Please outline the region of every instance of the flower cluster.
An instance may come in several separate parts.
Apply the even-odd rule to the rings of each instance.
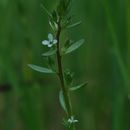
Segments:
[[[52,47],[53,45],[57,44],[57,41],[51,33],[49,33],[48,36],[48,40],[46,40],[42,41],[42,44],[48,46],[48,47]]]
[[[75,119],[74,120],[74,116],[72,116],[68,119],[68,123],[73,124],[73,123],[77,123],[79,121]]]

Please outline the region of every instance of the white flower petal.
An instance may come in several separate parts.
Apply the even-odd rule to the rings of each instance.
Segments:
[[[74,120],[74,116],[70,116],[72,117],[69,119]]]
[[[50,44],[50,42],[46,40],[42,41],[43,46],[44,45],[46,45]]]
[[[58,42],[55,38],[53,41],[53,44],[56,44]]]
[[[53,42],[53,36],[50,32],[48,35],[48,40],[51,42]]]
[[[48,44],[48,47],[52,47],[54,45],[52,44]]]
[[[79,121],[77,120],[72,121],[75,123]]]
[[[67,122],[72,123],[72,120],[70,119],[67,120],[69,121]]]
[[[75,123],[79,122],[77,121],[79,120],[74,119],[74,116],[70,116],[72,117],[68,119],[68,121],[70,124]]]

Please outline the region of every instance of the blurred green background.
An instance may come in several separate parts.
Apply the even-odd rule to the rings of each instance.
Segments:
[[[78,130],[130,130],[130,83],[130,0],[73,0],[73,5],[72,12],[75,16],[76,20],[80,20],[84,23],[80,27],[70,30],[69,34],[73,39],[77,40],[83,37],[86,39],[86,43],[74,54],[65,57],[65,67],[69,67],[73,72],[74,70],[77,83],[84,80],[89,82],[88,86],[72,94],[72,99],[75,113],[80,122],[77,124]],[[39,64],[44,65],[45,62],[41,55],[46,49],[41,45],[41,41],[47,37],[47,33],[51,31],[49,27],[46,13],[41,9],[40,5],[44,3],[48,7],[50,11],[56,6],[57,0],[0,0],[0,130],[62,130],[63,128],[61,124],[63,113],[58,100],[59,84],[56,77],[53,75],[46,75],[35,72],[28,67],[27,64],[31,63],[39,65]]]

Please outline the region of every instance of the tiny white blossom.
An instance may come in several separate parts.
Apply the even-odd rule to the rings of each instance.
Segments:
[[[53,45],[57,43],[57,42],[56,38],[55,40],[52,34],[50,32],[48,35],[48,40],[43,40],[42,43],[43,45],[47,45],[48,47],[52,47]]]
[[[45,40],[43,41],[42,42],[43,45],[48,45],[49,43],[49,41]]]
[[[53,41],[53,44],[56,44],[57,42],[57,40],[55,38]]]
[[[68,119],[68,121],[70,124],[75,123],[79,122],[77,121],[79,120],[74,119],[74,116],[70,116],[72,117]]]
[[[48,44],[48,47],[52,47],[54,45],[52,44]]]
[[[48,40],[51,42],[53,42],[54,39],[52,34],[50,32],[48,35]]]

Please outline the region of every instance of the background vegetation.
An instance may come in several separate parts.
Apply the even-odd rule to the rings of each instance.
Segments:
[[[78,50],[77,53],[65,58],[65,66],[70,66],[72,70],[76,72],[75,75],[77,79],[77,82],[81,80],[88,80],[89,82],[88,86],[80,90],[74,95],[72,95],[76,115],[80,122],[78,125],[79,130],[129,130],[130,128],[130,82],[130,0],[73,0],[73,7],[72,12],[76,20],[82,20],[83,24],[75,29],[70,31],[69,34],[73,37],[78,39],[83,37],[87,40],[83,47]],[[50,10],[56,5],[57,1],[55,0],[25,0],[0,0],[0,130],[61,130],[62,128],[61,124],[60,124],[63,112],[60,108],[60,105],[58,101],[58,83],[54,76],[40,74],[28,68],[27,63],[44,64],[44,61],[41,57],[41,53],[45,51],[45,48],[41,45],[41,41],[46,38],[49,31],[50,33],[47,16],[43,11],[40,6],[43,2]]]

